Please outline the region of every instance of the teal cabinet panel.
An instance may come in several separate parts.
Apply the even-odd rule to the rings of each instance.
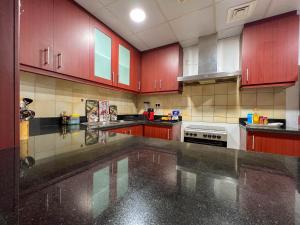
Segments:
[[[130,50],[121,45],[119,45],[119,81],[117,81],[121,84],[128,85],[130,85]]]
[[[95,59],[94,66],[94,76],[109,80],[111,80],[111,76],[112,52],[111,53],[112,46],[112,42],[111,38],[102,32],[95,28],[94,37],[95,44],[94,49],[94,61]]]

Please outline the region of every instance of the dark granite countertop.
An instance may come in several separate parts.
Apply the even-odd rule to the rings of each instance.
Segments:
[[[254,132],[256,131],[261,132],[274,133],[285,134],[300,135],[300,129],[293,128],[289,127],[286,126],[286,121],[283,119],[269,119],[269,122],[279,122],[283,123],[283,126],[279,128],[273,127],[261,127],[247,126],[245,122],[248,119],[244,118],[240,118],[240,126],[248,131],[252,131]]]
[[[38,126],[30,129],[30,135],[33,136],[45,134],[49,134],[57,132],[62,132],[62,130],[70,131],[75,130],[98,129],[96,130],[109,130],[119,128],[134,126],[138,125],[142,125],[163,126],[173,126],[183,123],[180,121],[162,121],[158,119],[153,121],[143,120],[126,120],[122,122],[112,123],[108,123],[104,125],[98,126],[89,127],[89,126],[81,124],[79,125],[72,125],[60,126],[55,124],[55,125],[42,126]]]
[[[0,223],[27,225],[70,224],[74,225],[101,224],[125,225],[130,224],[171,224],[207,224],[211,225],[228,224],[300,224],[300,174],[300,158],[227,149],[225,148],[132,136],[102,131],[75,130],[68,133],[54,133],[32,137],[27,141],[21,141],[22,168],[19,174],[4,164],[14,162],[15,154],[10,150],[0,152],[0,178],[3,189],[8,192],[0,198]],[[18,162],[14,170],[18,171]]]

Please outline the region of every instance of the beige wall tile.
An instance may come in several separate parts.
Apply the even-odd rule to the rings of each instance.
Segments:
[[[221,83],[219,84],[215,84],[214,89],[214,94],[217,95],[226,95],[228,92],[228,84],[226,83]]]
[[[202,116],[195,116],[191,117],[192,119],[192,121],[199,122],[203,121],[203,120]]]
[[[215,100],[215,105],[218,106],[224,106],[228,105],[228,101],[227,96],[229,95],[225,94],[227,95],[223,94],[225,95],[216,95],[214,96]]]
[[[194,106],[196,107],[192,107],[192,116],[201,116],[202,118],[203,112],[202,114],[203,108],[202,106]]]
[[[286,104],[286,94],[284,90],[279,91],[281,92],[275,92],[274,95],[274,105],[277,106],[285,106]]]
[[[274,109],[274,115],[273,115],[275,119],[285,119],[286,115],[286,111],[285,106],[275,106]]]
[[[230,118],[227,117],[227,121],[225,122],[230,123],[239,123],[239,118],[232,118],[228,117]]]
[[[81,115],[79,116],[84,116],[86,115],[85,108],[85,102],[80,102],[76,103],[73,103],[72,105],[72,109],[73,113],[76,113]]]
[[[225,117],[214,117],[214,122],[219,123],[226,123],[227,122],[227,118]]]
[[[227,117],[231,117],[238,118],[240,117],[240,108],[237,106],[228,106],[227,109]]]
[[[73,107],[72,102],[66,102],[56,101],[56,107],[55,105],[56,115],[54,116],[58,117],[60,116],[62,112],[66,112],[68,114],[72,114],[73,112]]]
[[[192,96],[191,99],[191,106],[201,106],[203,103],[203,96]]]
[[[257,97],[256,93],[242,93],[242,98],[241,100],[242,106],[256,106],[256,97]]]
[[[213,117],[214,115],[214,106],[203,106],[203,112],[202,110],[203,117]]]
[[[214,117],[203,117],[202,120],[204,122],[214,122]]]
[[[214,85],[208,84],[210,85],[204,85],[203,88],[203,95],[214,95]]]
[[[239,92],[239,88],[237,84],[238,83],[228,83],[227,86],[228,90],[228,94],[238,94]]]
[[[228,97],[228,105],[231,106],[239,106],[240,104],[240,100],[241,102],[240,97],[240,95],[238,94],[229,94]]]
[[[56,115],[56,106],[55,101],[50,101],[36,100],[34,104],[35,104],[35,109],[36,117],[55,117]]]
[[[203,106],[213,106],[214,104],[214,95],[209,95],[211,96],[203,96]]]
[[[214,117],[226,117],[227,113],[227,106],[215,106],[214,113]]]
[[[203,86],[197,85],[193,85],[195,86],[191,86],[191,93],[192,97],[194,95],[202,95],[203,93]]]
[[[248,112],[249,113],[253,113],[254,111],[254,107],[252,106],[241,106],[240,113],[240,117],[247,117]]]
[[[258,93],[257,96],[257,105],[260,106],[272,106],[274,105],[274,101],[273,97],[274,97],[273,93]]]
[[[266,88],[259,88],[257,89],[257,93],[273,93],[274,92],[274,88],[270,87]]]

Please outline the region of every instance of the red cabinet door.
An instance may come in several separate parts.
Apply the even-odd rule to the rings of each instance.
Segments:
[[[137,125],[139,126],[135,126],[129,127],[130,131],[130,134],[136,136],[143,136],[143,126],[141,125]]]
[[[132,70],[131,79],[131,84],[130,88],[131,90],[139,92],[141,87],[140,78],[140,70],[141,64],[140,66],[141,60],[141,56],[140,52],[135,49],[132,49],[132,55],[131,66]]]
[[[299,17],[294,13],[288,13],[282,15],[245,25],[243,32],[242,55],[242,86],[253,85],[272,85],[289,84],[298,80],[298,66],[299,36]]]
[[[53,70],[53,57],[52,59],[53,51],[53,0],[21,0],[20,19],[20,63],[26,65],[44,69],[49,70]]]
[[[252,151],[270,153],[274,154],[278,154],[294,156],[300,156],[300,135],[276,134],[260,132],[248,132],[247,139],[247,150]]]
[[[145,125],[144,128],[144,135],[145,137],[158,138],[162,139],[171,140],[172,138],[172,131],[171,127],[167,127],[153,126]]]
[[[59,73],[86,79],[90,78],[89,77],[89,28],[89,15],[86,13],[76,5],[75,5],[73,1],[67,0],[54,0],[54,59],[54,70]]]
[[[157,87],[156,74],[156,63],[157,52],[155,51],[151,51],[143,53],[142,52],[141,63],[141,92],[145,93],[150,92],[155,92]]]
[[[161,91],[174,91],[178,90],[179,84],[177,80],[177,78],[180,74],[180,48],[179,44],[175,44],[175,45],[168,46],[157,50],[157,74],[158,90]]]
[[[90,19],[90,79],[96,82],[109,85],[113,85],[116,78],[117,64],[117,60],[116,41],[116,37],[113,32],[106,27],[101,23],[95,19],[91,18]],[[105,75],[101,74],[96,75],[95,72],[96,71],[95,66],[95,31],[99,31],[105,35],[111,40],[111,60],[110,65],[106,65],[110,67],[111,73],[109,78],[107,79],[103,77],[107,77]]]

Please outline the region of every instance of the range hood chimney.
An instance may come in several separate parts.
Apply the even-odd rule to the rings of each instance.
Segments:
[[[240,37],[232,37],[232,38],[217,40],[217,34],[213,34],[205,36],[199,38],[199,42],[197,46],[191,47],[194,48],[193,53],[190,58],[197,59],[197,64],[194,63],[194,69],[189,72],[186,68],[182,77],[178,77],[178,81],[186,83],[192,83],[197,82],[205,84],[206,83],[211,83],[222,82],[228,80],[237,80],[241,73],[239,64],[240,52]],[[189,67],[190,63],[188,57],[184,55],[184,67]],[[184,48],[184,54],[190,55],[190,53],[187,53]],[[197,48],[197,51],[194,49]],[[197,73],[195,74],[196,69]]]

